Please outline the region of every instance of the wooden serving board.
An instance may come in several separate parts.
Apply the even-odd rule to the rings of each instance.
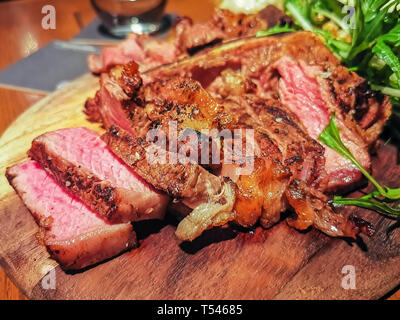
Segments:
[[[383,218],[376,213],[358,209],[347,209],[356,211],[362,217],[375,224],[377,231],[373,237],[353,242],[330,238],[317,231],[301,232],[289,228],[284,221],[269,230],[257,229],[251,233],[239,232],[228,228],[210,230],[192,243],[180,243],[174,235],[175,225],[167,223],[142,223],[136,227],[141,243],[140,247],[81,272],[64,273],[55,261],[51,260],[45,248],[35,238],[38,228],[33,219],[4,177],[6,167],[23,161],[33,139],[44,132],[67,127],[86,126],[101,132],[99,126],[86,121],[82,109],[86,97],[93,96],[98,86],[98,80],[89,74],[75,81],[68,87],[53,93],[31,107],[12,124],[0,139],[0,265],[27,297],[37,299],[378,299],[400,285],[400,229],[387,230],[395,221]],[[382,182],[392,187],[400,183],[400,168],[397,164],[397,149],[391,146],[383,146],[373,160],[374,174]],[[342,268],[347,265],[355,266],[356,289],[342,289]],[[42,280],[51,269],[55,277],[55,289],[43,289]]]

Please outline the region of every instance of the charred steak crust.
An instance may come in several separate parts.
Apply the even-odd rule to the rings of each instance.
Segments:
[[[167,199],[156,196],[154,191],[145,192],[119,187],[108,181],[100,178],[94,173],[83,167],[72,162],[56,153],[52,148],[47,146],[47,133],[33,140],[31,148],[28,153],[31,158],[41,164],[50,175],[62,186],[78,198],[82,200],[86,205],[112,223],[120,223],[148,219],[157,218],[164,215]]]
[[[274,73],[275,68],[274,64],[282,57],[287,57],[295,61],[301,61],[308,65],[320,68],[322,76],[321,83],[327,97],[336,108],[337,112],[342,115],[348,125],[355,128],[368,145],[373,146],[391,113],[391,105],[389,99],[370,89],[366,81],[355,73],[346,69],[317,36],[310,32],[302,31],[273,36],[240,40],[216,48],[211,51],[199,54],[193,57],[182,60],[167,66],[160,66],[146,72],[143,76],[147,83],[157,79],[167,79],[175,76],[190,77],[198,81],[207,89],[213,81],[210,77],[216,78],[224,71],[230,69],[235,65],[235,70],[239,69],[244,79],[252,79],[260,88],[260,83],[266,75],[271,74],[266,78],[268,85],[268,95],[278,96],[274,88],[274,80],[278,74]]]
[[[100,214],[111,222],[125,222],[137,220],[141,214],[140,209],[131,204],[130,208],[126,208],[124,197],[127,191],[120,188],[117,188],[107,181],[103,181],[85,169],[77,166],[65,159],[59,158],[57,154],[53,154],[51,151],[47,150],[45,144],[34,140],[28,154],[32,159],[40,163],[55,179],[59,184],[63,186],[76,196],[84,201],[91,209]],[[128,211],[130,217],[127,221],[126,218]]]
[[[193,208],[200,203],[208,201],[209,196],[213,194],[218,194],[222,188],[223,181],[210,173],[196,163],[189,162],[184,164],[180,163],[172,164],[168,163],[169,157],[173,156],[167,151],[166,163],[151,163],[147,158],[147,151],[149,147],[155,147],[150,143],[146,142],[143,138],[135,137],[116,126],[112,126],[108,132],[101,137],[114,152],[118,156],[147,182],[152,185],[157,189],[165,192],[176,199],[182,199],[186,205]],[[164,151],[160,150],[160,155]]]

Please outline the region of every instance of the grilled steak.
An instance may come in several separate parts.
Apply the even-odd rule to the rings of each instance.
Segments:
[[[253,95],[245,95],[237,97],[224,101],[224,107],[239,116],[238,124],[250,126],[255,129],[258,145],[265,145],[265,141],[272,141],[279,151],[269,148],[267,153],[262,154],[263,159],[273,156],[275,164],[278,159],[291,174],[288,181],[279,187],[286,190],[281,196],[296,212],[296,216],[289,219],[288,223],[297,229],[303,230],[313,226],[331,236],[340,236],[355,237],[360,230],[356,223],[341,215],[336,213],[328,203],[328,199],[320,190],[325,188],[327,181],[327,176],[325,169],[324,148],[317,142],[308,136],[302,126],[296,123],[297,118],[276,101],[265,100]],[[280,202],[275,199],[262,214],[260,222],[265,228],[278,221],[279,215],[271,215],[275,210],[270,210]],[[269,186],[277,186],[286,180],[280,179]],[[285,203],[278,205],[281,210],[285,208]],[[264,196],[272,193],[263,191]],[[261,185],[269,185],[264,180]],[[243,177],[243,179],[249,179],[248,175]],[[256,169],[255,175],[260,176]],[[277,172],[276,168],[271,172]],[[269,176],[268,181],[273,180]]]
[[[115,127],[111,127],[109,131],[102,137],[114,152],[128,165],[131,167],[149,183],[158,189],[164,191],[176,199],[181,199],[184,204],[194,210],[191,214],[182,221],[177,231],[178,237],[184,240],[192,240],[198,236],[205,230],[211,227],[224,224],[234,219],[234,214],[232,208],[234,201],[234,194],[231,184],[213,175],[197,164],[192,162],[182,163],[177,161],[171,164],[172,158],[176,156],[165,150],[160,149],[155,145],[147,142],[141,138],[134,137],[122,129]],[[148,156],[149,154],[156,155],[153,159]],[[166,157],[162,160],[163,153]]]
[[[318,79],[323,72],[320,68],[312,66],[307,66],[301,63],[297,63],[287,58],[283,58],[277,61],[276,66],[281,78],[279,81],[279,95],[283,104],[296,114],[305,127],[312,138],[317,139],[324,129],[329,123],[332,111],[338,113],[337,123],[341,136],[342,141],[352,152],[360,163],[369,170],[370,164],[370,160],[366,144],[358,133],[353,123],[349,122],[346,126],[345,119],[331,99],[332,103],[329,102],[330,95],[323,91],[323,87]],[[344,185],[351,186],[362,178],[361,172],[349,161],[330,148],[326,148],[325,156],[326,160],[325,166],[329,177],[329,181],[328,190],[335,190]]]
[[[168,197],[157,192],[117,158],[96,133],[85,128],[72,128],[47,133],[35,139],[29,152],[30,157],[38,162],[54,177],[56,181],[70,192],[83,201],[86,205],[109,221],[115,223],[127,222],[148,219],[162,219],[168,203]]]
[[[191,240],[207,228],[232,220],[246,227],[252,226],[261,218],[262,226],[269,227],[280,220],[280,214],[290,204],[297,214],[296,218],[291,220],[291,224],[299,229],[305,229],[312,225],[319,227],[321,231],[331,235],[354,237],[360,230],[353,222],[335,212],[327,203],[328,198],[314,188],[326,188],[327,176],[324,166],[324,147],[307,135],[302,125],[296,125],[297,117],[276,101],[268,102],[254,95],[249,95],[229,101],[223,100],[227,107],[218,103],[195,81],[182,78],[174,78],[148,84],[136,90],[127,90],[135,93],[129,98],[141,101],[141,106],[136,107],[146,114],[151,123],[150,127],[156,126],[162,130],[169,144],[168,126],[172,121],[176,121],[178,130],[192,129],[196,131],[207,129],[227,130],[233,132],[249,129],[254,130],[255,144],[242,137],[238,138],[245,147],[252,143],[254,166],[250,173],[238,174],[237,170],[248,161],[244,158],[240,162],[226,165],[222,163],[221,177],[228,177],[235,183],[232,204],[232,215],[226,216],[224,207],[224,218],[212,221],[206,210],[197,208],[210,203],[207,199],[216,198],[224,187],[221,181],[196,163],[190,162],[184,165],[167,163],[150,165],[146,156],[150,143],[143,137],[134,137],[121,129],[112,127],[104,138],[114,152],[119,156],[150,184],[167,192],[176,199],[183,198],[183,202],[195,210],[183,220],[177,230],[178,236],[183,240]],[[124,88],[129,79],[128,72],[124,72],[125,78],[120,85]],[[201,184],[202,188],[197,187],[197,177],[206,177]],[[195,186],[195,192],[187,193],[188,185]],[[215,187],[211,192],[203,188],[203,184]],[[204,220],[193,218],[201,212]],[[156,150],[158,155],[166,151],[161,148]],[[177,155],[166,152],[168,159]],[[121,83],[121,78],[115,78],[116,83]],[[239,115],[239,120],[229,114]],[[222,203],[226,203],[227,197],[223,197]],[[228,157],[224,149],[223,158]],[[132,74],[133,80],[138,74]]]
[[[117,45],[104,48],[99,56],[94,54],[88,55],[88,67],[90,71],[96,74],[109,71],[113,66],[125,64],[131,61],[136,61],[141,65],[142,71],[144,71],[156,66],[172,62],[176,60],[180,53],[177,47],[172,42],[162,41],[147,35],[141,35],[132,33],[128,35],[127,39]]]
[[[391,105],[388,98],[371,90],[365,80],[341,66],[339,61],[324,45],[318,37],[308,32],[297,32],[286,35],[240,40],[168,66],[163,66],[150,71],[143,75],[146,84],[156,79],[168,79],[175,76],[190,77],[198,81],[214,95],[223,99],[248,93],[255,94],[264,99],[279,100],[284,108],[299,116],[301,124],[312,138],[316,139],[329,121],[331,112],[335,111],[343,139],[356,157],[368,168],[370,164],[368,150],[373,147],[383,127],[391,112]],[[329,177],[327,191],[347,190],[355,185],[361,177],[360,172],[350,163],[327,147],[325,167]]]
[[[181,17],[177,19],[172,37],[167,41],[162,41],[146,35],[130,34],[126,40],[115,46],[104,48],[99,56],[93,54],[88,57],[88,69],[94,73],[100,73],[109,71],[113,66],[125,64],[131,61],[136,61],[140,66],[142,72],[163,64],[171,63],[180,57],[195,53],[203,49],[217,44],[224,40],[247,36],[254,35],[259,31],[278,24],[282,25],[287,23],[291,23],[291,18],[287,16],[280,10],[271,4],[257,14],[248,15],[244,14],[235,14],[227,10],[221,9],[216,10],[210,21],[203,23],[194,23],[189,17]]]
[[[136,237],[131,224],[109,224],[78,200],[61,188],[51,176],[35,161],[29,161],[7,169],[6,175],[10,183],[14,188],[41,228],[41,237],[49,252],[60,264],[65,270],[80,269],[107,259],[136,246]]]
[[[142,84],[142,79],[136,75],[138,74],[138,66],[135,62],[131,62],[123,68],[119,67],[114,68],[108,73],[103,73],[100,78],[100,88],[97,92],[94,98],[87,100],[85,104],[85,112],[91,121],[101,122],[106,129],[110,128],[114,124],[116,124],[125,130],[129,131],[138,136],[145,136],[149,128],[150,122],[142,107],[143,102],[137,98],[136,91],[140,89]],[[133,122],[136,126],[131,126]],[[129,78],[129,80],[123,80]]]

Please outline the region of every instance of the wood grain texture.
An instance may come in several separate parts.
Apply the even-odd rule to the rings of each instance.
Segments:
[[[69,40],[79,32],[81,27],[86,25],[96,16],[88,0],[60,0],[56,1],[40,0],[20,0],[16,1],[0,2],[0,36],[4,50],[0,51],[0,70],[36,51],[54,39]],[[0,121],[0,136],[14,119],[31,105],[41,99],[45,95],[30,92],[25,90],[18,90],[0,87],[1,114]],[[190,0],[168,0],[166,10],[168,12],[174,12],[192,17],[194,21],[205,21],[211,16],[214,5],[220,0],[206,0],[202,1]],[[41,28],[41,21],[42,17],[41,10],[43,6],[49,4],[55,5],[57,13],[57,28],[53,30],[45,30]],[[0,283],[7,286],[0,286],[0,299],[18,299],[22,294],[6,276],[0,268]]]
[[[56,267],[57,273],[57,290],[50,292],[41,290],[39,280],[49,267],[55,267],[53,261],[48,259],[47,252],[38,246],[34,237],[37,227],[21,202],[10,190],[4,179],[2,167],[0,174],[1,201],[0,220],[0,266],[4,266],[12,281],[6,277],[0,267],[0,299],[23,299],[24,295],[14,286],[13,281],[30,297],[36,298],[47,297],[61,298],[68,289],[66,298],[95,297],[86,291],[91,288],[97,289],[108,276],[115,273],[112,279],[122,279],[126,274],[128,279],[121,296],[125,298],[141,294],[129,292],[137,290],[133,285],[142,283],[140,279],[130,279],[128,271],[118,275],[119,270],[117,266],[125,266],[130,260],[125,261],[125,255],[100,265],[84,273],[66,275]],[[23,0],[0,3],[0,34],[4,49],[0,54],[0,70],[42,47],[53,39],[69,40],[81,30],[73,14],[79,13],[83,24],[88,24],[95,15],[88,0],[61,0],[57,1],[39,0]],[[157,250],[172,248],[172,253],[183,257],[172,265],[172,270],[167,272],[171,264],[160,266],[160,272],[152,269],[147,280],[151,285],[142,292],[142,296],[156,296],[167,289],[160,288],[151,293],[150,289],[162,284],[157,278],[159,274],[172,276],[170,280],[165,282],[171,287],[167,296],[182,296],[183,284],[176,285],[174,290],[173,282],[185,281],[186,275],[192,272],[188,267],[198,268],[208,276],[216,278],[214,263],[202,266],[194,264],[205,261],[208,255],[212,256],[215,250],[222,262],[231,261],[229,250],[244,245],[230,231],[219,234],[214,232],[208,233],[210,237],[225,241],[212,244],[199,251],[199,256],[191,263],[195,248],[182,245],[182,250],[175,252],[178,248],[172,227],[167,227],[144,241],[138,252],[127,253],[137,259],[143,259],[143,266],[152,266],[152,261],[161,263],[166,258],[163,252],[160,258],[149,256],[148,250],[155,246]],[[302,257],[311,256],[311,263],[304,262],[305,268],[295,274],[292,281],[288,282],[277,297],[281,297],[286,290],[287,297],[296,297],[296,291],[308,293],[312,291],[314,296],[323,294],[323,289],[331,284],[336,288],[342,276],[337,266],[332,266],[332,280],[323,286],[313,283],[314,272],[319,272],[321,278],[325,275],[324,265],[332,263],[333,259],[329,255],[330,251],[326,249],[330,241],[323,236],[314,232],[310,235],[325,238],[326,245],[315,243],[315,255],[303,253]],[[0,135],[13,120],[30,105],[42,98],[43,95],[18,90],[0,89],[1,112],[0,123]],[[210,17],[215,1],[168,0],[167,11],[190,16],[196,21],[205,21]],[[24,139],[22,132],[28,131],[30,125],[44,121],[50,122],[50,128],[57,128],[56,122],[60,120],[60,128],[66,124],[73,125],[70,121],[62,122],[71,115],[56,116],[55,121],[47,121],[48,114],[54,118],[54,113],[41,112],[37,110],[33,119],[29,120],[30,111],[12,132],[23,141],[18,144],[21,160],[30,143],[31,134]],[[237,291],[248,286],[248,282],[264,276],[264,271],[258,269],[261,261],[254,267],[242,267],[233,271],[220,269],[219,274],[224,279],[226,272],[233,272],[230,278],[243,280],[237,286]],[[43,30],[40,25],[41,9],[44,4],[55,4],[57,11],[57,30]],[[265,245],[277,249],[278,235],[282,237],[287,235],[286,225],[281,225],[275,236],[269,236],[269,240],[264,240]],[[379,278],[372,283],[384,294],[395,286],[396,279],[380,288]],[[208,297],[214,296],[214,291],[221,293],[221,287],[215,289],[206,282],[203,289]],[[255,247],[270,231],[253,237],[247,245]],[[274,266],[285,266],[280,260],[294,255],[297,263],[296,253],[291,249],[289,254],[278,258]],[[96,294],[100,297],[114,297],[106,292],[113,282],[107,281],[105,289]],[[85,123],[81,113],[74,113],[77,125]],[[203,238],[194,245],[200,248],[212,240]],[[83,83],[85,87],[96,86],[96,82],[89,79]],[[312,267],[315,258],[323,261],[323,266]],[[83,96],[76,99],[75,107],[79,110]],[[400,300],[400,290],[390,298]],[[354,248],[338,240],[346,250]],[[276,269],[268,279],[275,277],[280,272]],[[265,294],[274,291],[274,284],[266,284],[272,286]],[[393,267],[395,271],[399,269],[399,265],[397,261]],[[285,277],[294,273],[292,267],[290,272],[284,273]],[[255,256],[259,251],[246,251]],[[13,152],[13,147],[9,146],[6,152]],[[64,288],[61,283],[72,282]],[[243,259],[243,256],[236,254],[236,259]],[[155,241],[161,243],[161,247],[157,248]],[[92,89],[85,88],[82,92],[88,92]],[[19,162],[18,156],[11,160]],[[92,283],[81,283],[82,279]],[[372,276],[379,271],[375,268]],[[256,292],[263,290],[256,287]],[[4,166],[3,157],[0,164]],[[0,155],[4,153],[1,147]],[[254,261],[250,259],[247,265]],[[140,270],[147,269],[142,266]],[[346,256],[346,251],[341,254]]]
[[[299,232],[290,228],[283,222],[269,230],[257,229],[252,233],[242,233],[229,228],[210,230],[192,243],[180,243],[174,235],[175,226],[170,223],[141,223],[136,229],[141,239],[140,247],[82,272],[66,273],[50,258],[44,247],[38,244],[34,234],[39,230],[29,213],[4,178],[5,167],[23,161],[33,138],[44,132],[61,128],[85,125],[100,132],[98,125],[87,123],[81,109],[86,98],[93,95],[98,85],[97,79],[90,75],[85,75],[67,87],[46,97],[24,112],[4,134],[0,141],[0,264],[13,281],[27,297],[37,299],[272,299],[372,299],[381,298],[400,283],[400,230],[396,229],[386,235],[387,228],[394,222],[374,213],[356,209],[359,215],[375,223],[378,232],[371,238],[351,244],[341,239],[332,239],[317,231]],[[400,169],[397,165],[397,149],[385,145],[374,159],[375,177],[390,186],[396,185],[400,177]],[[354,265],[357,277],[357,290],[344,290],[341,285],[343,275],[341,271],[344,265]],[[41,280],[52,267],[56,274],[56,290],[43,290]]]

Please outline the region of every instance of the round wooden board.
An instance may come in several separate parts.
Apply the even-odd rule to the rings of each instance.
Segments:
[[[6,168],[27,159],[27,153],[34,138],[46,132],[63,128],[84,126],[99,132],[102,130],[98,124],[88,122],[83,112],[83,106],[87,97],[93,96],[98,88],[98,78],[90,74],[85,74],[65,87],[50,94],[33,105],[18,117],[7,129],[0,138],[0,221],[13,222],[27,227],[10,234],[4,223],[1,224],[0,239],[0,262],[10,278],[15,282],[26,295],[30,296],[29,291],[30,287],[36,284],[50,267],[57,264],[49,259],[47,252],[36,243],[36,249],[34,253],[30,247],[25,248],[30,254],[46,257],[43,259],[33,258],[43,262],[36,264],[38,268],[31,268],[30,263],[23,260],[16,260],[17,266],[13,265],[14,259],[8,259],[8,255],[16,249],[18,242],[25,243],[32,243],[32,238],[38,230],[31,217],[27,216],[26,210],[5,177]],[[20,212],[25,212],[22,216],[11,216],[8,208],[14,206]]]
[[[229,229],[207,231],[204,235],[192,243],[179,243],[174,234],[175,226],[161,223],[140,231],[142,237],[140,247],[81,272],[64,273],[56,262],[50,259],[46,249],[38,243],[35,236],[38,228],[28,211],[8,183],[4,175],[6,167],[23,161],[33,139],[44,132],[68,127],[85,126],[102,133],[100,126],[87,121],[82,111],[85,100],[89,97],[93,97],[98,87],[98,79],[88,74],[76,80],[66,87],[51,94],[31,107],[10,126],[0,139],[0,265],[27,297],[39,299],[246,299],[296,298],[301,299],[372,299],[381,297],[400,284],[400,233],[398,228],[387,236],[387,227],[393,223],[372,212],[355,210],[363,217],[377,225],[377,234],[363,243],[348,243],[341,239],[332,239],[314,230],[303,234],[292,229],[283,222],[268,230],[256,229],[254,233],[239,233]],[[386,145],[374,160],[375,174],[379,176],[382,182],[390,185],[400,180],[400,168],[394,164],[397,160],[397,149]],[[357,288],[353,290],[344,290],[341,285],[343,276],[341,272],[344,265],[354,265],[357,273]],[[50,270],[55,270],[57,288],[48,290],[41,282]]]

